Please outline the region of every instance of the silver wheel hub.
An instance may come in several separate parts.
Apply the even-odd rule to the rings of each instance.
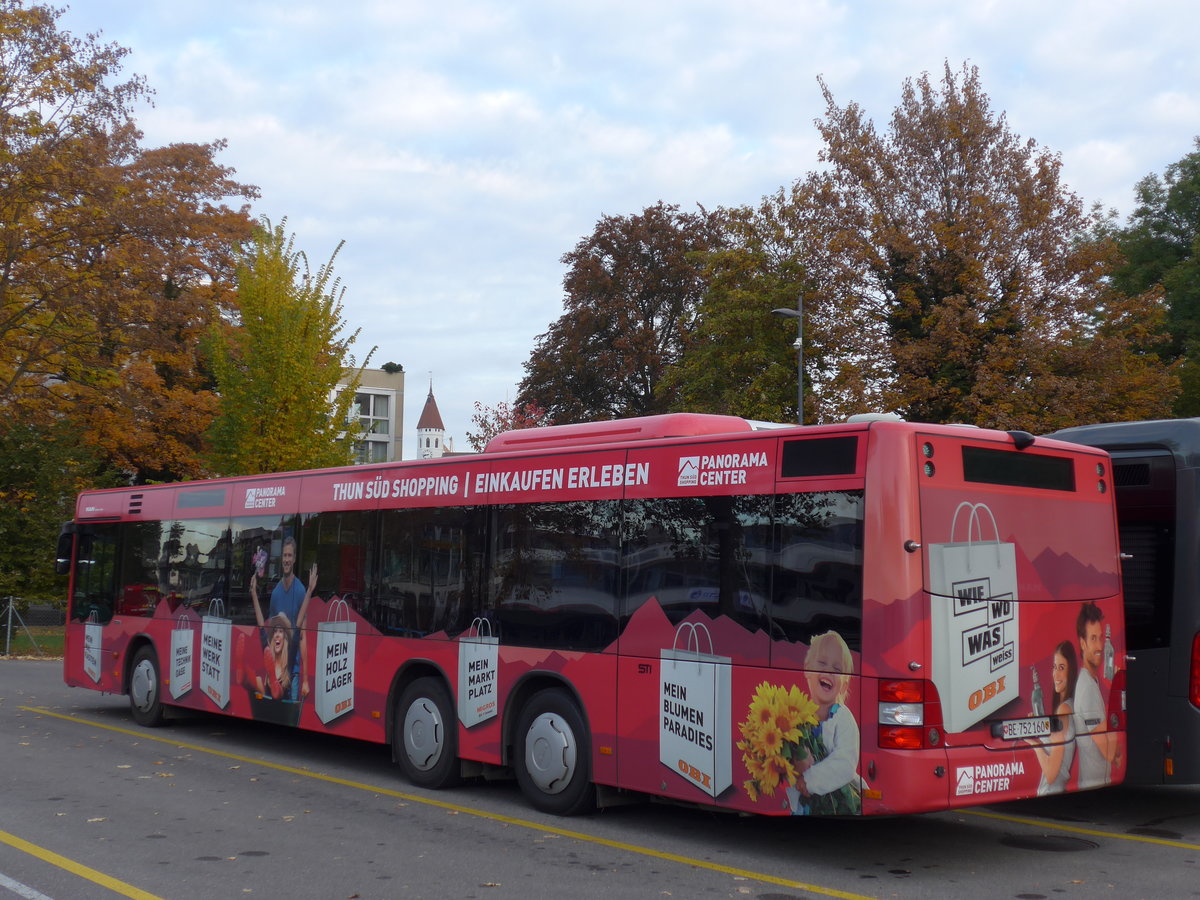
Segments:
[[[530,724],[525,743],[525,768],[533,783],[545,793],[556,794],[565,789],[570,782],[577,765],[577,747],[575,738],[567,722],[559,715],[547,712],[540,715]]]
[[[403,728],[405,754],[414,767],[422,771],[427,771],[435,766],[440,758],[445,744],[445,725],[435,703],[428,698],[422,697],[413,702],[406,712]]]
[[[130,687],[130,697],[139,710],[147,710],[152,707],[156,697],[157,686],[155,678],[154,667],[148,659],[143,659],[135,667],[131,674]]]

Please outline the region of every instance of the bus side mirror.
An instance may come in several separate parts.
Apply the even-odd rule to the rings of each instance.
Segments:
[[[65,575],[70,573],[74,540],[75,535],[79,534],[78,553],[78,560],[89,559],[93,542],[92,536],[81,531],[74,522],[67,522],[61,529],[57,544],[55,567],[55,574],[60,575]]]
[[[58,538],[55,565],[55,575],[69,575],[74,532],[64,527]]]

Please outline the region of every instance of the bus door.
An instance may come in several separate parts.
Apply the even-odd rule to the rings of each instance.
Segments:
[[[1175,455],[1165,449],[1112,450],[1121,547],[1123,554],[1122,572],[1129,650],[1137,658],[1129,673],[1128,692],[1131,719],[1128,779],[1137,783],[1200,780],[1200,762],[1179,749],[1196,744],[1183,735],[1200,733],[1200,724],[1180,728],[1180,722],[1200,723],[1200,714],[1188,699],[1189,674],[1187,664],[1195,628],[1184,628],[1178,645],[1184,652],[1172,655],[1173,608],[1187,609],[1192,592],[1176,590],[1176,571],[1187,572],[1180,584],[1195,585],[1194,565],[1188,560],[1177,566],[1177,469]]]

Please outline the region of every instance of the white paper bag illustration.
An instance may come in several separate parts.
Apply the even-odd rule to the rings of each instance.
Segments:
[[[1017,697],[1019,688],[1019,647],[1017,579],[1014,544],[1001,541],[995,517],[985,504],[964,502],[957,507],[951,525],[949,543],[930,544],[928,552],[932,640],[932,677],[940,696],[946,732],[962,732]],[[958,523],[963,512],[966,520],[965,540],[956,540]],[[984,521],[990,525],[991,538],[984,537]]]
[[[86,675],[96,682],[100,682],[101,670],[102,641],[103,625],[97,620],[95,611],[91,611],[85,623],[83,651],[83,666]]]
[[[677,628],[672,648],[660,651],[660,762],[714,797],[732,785],[731,748],[731,659],[713,654],[712,636],[702,623],[684,622]]]
[[[498,636],[492,634],[490,620],[480,617],[473,620],[470,631],[459,638],[458,716],[465,727],[470,727],[498,715]]]
[[[343,599],[334,597],[328,607],[328,619],[318,624],[317,647],[317,689],[315,699],[315,709],[323,724],[327,722],[354,709],[354,690],[356,635],[356,622],[351,619],[349,606]]]
[[[201,671],[200,686],[203,693],[221,709],[228,704],[229,696],[231,645],[231,620],[225,616],[224,603],[219,599],[214,599],[210,602],[207,614],[202,618],[201,641]]]
[[[172,697],[178,699],[192,689],[194,678],[194,657],[195,633],[187,616],[181,614],[171,634],[171,661],[169,686]]]

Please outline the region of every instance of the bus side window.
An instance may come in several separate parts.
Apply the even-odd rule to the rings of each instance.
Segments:
[[[76,621],[86,621],[94,615],[97,622],[107,622],[112,618],[117,576],[117,559],[116,546],[118,533],[115,525],[88,526],[80,535],[75,565],[74,592],[71,599],[71,618]]]
[[[616,640],[619,573],[617,562],[620,507],[619,501],[599,500],[549,504],[524,504],[493,507],[491,606],[502,643],[581,650],[602,650]]]
[[[160,582],[160,575],[166,571],[162,557],[174,543],[164,535],[174,535],[176,523],[149,521],[121,525],[122,538],[120,552],[121,556],[116,614],[152,616],[165,586]]]
[[[364,616],[368,614],[371,600],[377,593],[375,555],[377,545],[378,515],[375,511],[328,511],[305,516],[301,531],[302,535],[303,557],[296,574],[307,584],[309,568],[314,561],[318,567],[318,577],[315,595],[328,600],[335,596],[345,601],[353,609]]]
[[[219,587],[225,593],[224,597],[211,596],[223,601],[226,616],[232,619],[234,624],[255,625],[256,617],[250,594],[251,576],[255,575],[255,585],[263,618],[269,618],[272,593],[282,577],[282,556],[285,542],[298,539],[297,521],[294,515],[278,516],[237,516],[231,522],[229,542],[232,559],[227,570],[229,574]],[[293,566],[293,573],[306,587],[308,579],[308,570],[304,568],[304,547],[299,547]],[[262,562],[262,576],[256,576],[259,558]]]
[[[622,622],[627,622],[636,610],[653,598],[674,625],[700,610],[711,620],[723,616],[738,622],[749,631],[767,630],[767,599],[770,593],[771,517],[772,496],[766,495],[663,498],[630,501],[626,516],[625,563],[627,593]]]
[[[861,491],[844,491],[779,495],[777,511],[777,561],[771,607],[773,637],[806,643],[815,635],[831,630],[840,634],[852,650],[861,650],[863,539],[863,504]]]
[[[364,616],[384,634],[416,637],[441,631],[453,636],[469,628],[473,620],[484,613],[481,581],[482,543],[484,512],[480,507],[393,509],[383,510],[380,528],[378,582],[369,592]]]

